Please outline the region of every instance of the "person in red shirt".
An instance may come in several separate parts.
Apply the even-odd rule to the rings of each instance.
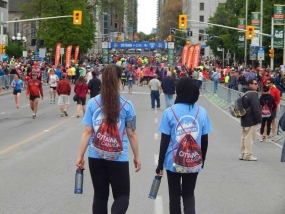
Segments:
[[[83,76],[80,76],[77,81],[75,86],[74,89],[75,94],[77,94],[77,98],[78,97],[76,101],[77,101],[77,118],[79,118],[81,109],[81,105],[82,107],[83,115],[85,114],[86,104],[86,96],[88,92],[88,83],[87,85]]]
[[[71,92],[71,87],[70,83],[66,80],[66,74],[63,74],[62,76],[62,80],[61,80],[58,82],[56,90],[59,96],[58,105],[60,105],[60,107],[61,117],[66,116],[68,116],[67,111],[68,107],[70,103],[69,101],[69,97]]]
[[[38,107],[38,103],[41,96],[42,101],[43,99],[43,90],[41,80],[40,82],[37,78],[37,75],[34,71],[32,74],[32,79],[28,81],[26,93],[26,98],[30,100],[30,107],[33,112],[32,118],[35,120]]]
[[[271,110],[273,111],[271,113],[273,119],[272,120],[272,129],[271,140],[274,141],[274,137],[276,129],[276,113],[278,109],[278,106],[280,102],[280,92],[276,87],[274,84],[274,80],[273,78],[269,78],[267,81],[267,83],[269,87],[270,93],[273,97],[275,101],[276,105],[276,108]],[[267,130],[263,131],[266,133],[265,131]]]

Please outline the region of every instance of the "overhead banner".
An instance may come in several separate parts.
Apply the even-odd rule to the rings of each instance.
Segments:
[[[68,68],[69,68],[71,60],[72,45],[71,45],[67,47],[66,52],[66,60],[65,67]]]
[[[186,62],[186,66],[187,68],[191,68],[192,58],[195,46],[190,46],[189,50],[188,51]]]
[[[239,18],[238,21],[238,28],[241,29],[245,29],[246,27],[246,23],[245,18]]]
[[[184,66],[186,62],[187,55],[188,53],[189,45],[185,45],[182,50],[182,55],[181,53],[182,57],[182,65]]]
[[[80,46],[76,46],[75,50],[74,59],[74,63],[76,64],[78,59],[79,51]]]
[[[260,30],[254,30],[254,37],[251,41],[251,46],[259,46],[259,41],[260,35],[259,37]]]
[[[273,17],[274,21],[274,25],[283,25],[284,23],[284,5],[278,4],[274,4],[274,13]]]
[[[282,28],[278,27],[280,28],[274,28],[274,36],[273,47],[276,48],[283,48],[284,46],[283,47],[284,37],[284,30],[283,26]]]
[[[238,48],[244,48],[245,46],[245,34],[243,33],[239,33],[238,36]]]
[[[251,25],[255,27],[255,29],[260,29],[260,26],[261,16],[260,12],[252,12],[251,15]]]
[[[55,57],[55,61],[54,66],[58,66],[59,62],[60,56],[61,43],[58,43],[56,47]]]
[[[201,45],[200,43],[196,45],[195,44],[194,53],[192,57],[192,64],[191,66],[192,70],[197,67],[199,66],[200,57]]]

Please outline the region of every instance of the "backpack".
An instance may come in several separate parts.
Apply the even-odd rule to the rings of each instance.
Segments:
[[[261,113],[263,118],[267,118],[271,116],[271,113],[272,111],[267,104],[269,102],[265,101],[264,100],[264,104],[261,108]]]
[[[230,114],[234,117],[238,118],[242,117],[246,114],[247,110],[247,109],[244,108],[243,102],[243,98],[247,92],[245,94],[237,99],[232,106],[229,107],[230,111]]]
[[[174,153],[174,145],[172,141],[172,154],[174,162],[173,166],[176,170],[176,172],[181,173],[198,173],[203,163],[202,156],[202,152],[200,147],[196,141],[191,134],[191,133],[194,126],[193,122],[191,127],[189,132],[186,132],[182,125],[175,114],[172,107],[171,106],[171,110],[176,120],[181,128],[185,134],[183,138],[182,137],[178,143],[176,154],[175,156]],[[199,112],[199,106],[194,120],[195,122]]]
[[[124,153],[122,144],[124,135],[126,132],[124,129],[122,137],[121,139],[119,129],[117,124],[108,124],[106,120],[102,119],[102,121],[96,133],[94,131],[94,136],[92,144],[92,147],[98,155],[102,158],[106,160],[115,160],[121,155]],[[94,97],[95,102],[102,110],[102,107]],[[127,102],[127,99],[124,104],[121,106],[120,111],[123,109]]]

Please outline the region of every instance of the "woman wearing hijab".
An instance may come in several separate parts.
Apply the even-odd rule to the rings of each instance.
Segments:
[[[194,191],[198,174],[202,171],[206,157],[208,142],[208,133],[213,130],[206,111],[203,107],[197,105],[196,103],[199,97],[199,88],[190,77],[180,78],[177,84],[176,91],[177,97],[173,106],[165,110],[162,117],[159,127],[161,134],[160,150],[158,164],[156,171],[157,175],[163,175],[163,167],[165,167],[168,180],[169,196],[169,204],[170,214],[181,214],[180,196],[183,198],[184,212],[186,214],[195,214],[195,202]],[[176,154],[178,150],[178,147],[182,141],[181,139],[185,139],[186,134],[190,134],[195,141],[196,148],[200,150],[201,157],[200,155],[201,164],[197,167],[195,172],[187,172],[178,170],[175,159]]]

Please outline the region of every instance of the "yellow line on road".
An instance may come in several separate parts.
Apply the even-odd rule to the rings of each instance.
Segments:
[[[0,150],[0,155],[4,154],[5,153],[9,152],[14,149],[15,149],[20,146],[40,136],[47,133],[46,131],[43,131],[30,137],[24,140],[9,147],[3,150]],[[72,119],[71,117],[61,122],[56,125],[55,125],[50,128],[47,129],[50,131],[51,131],[56,128],[62,125]]]

